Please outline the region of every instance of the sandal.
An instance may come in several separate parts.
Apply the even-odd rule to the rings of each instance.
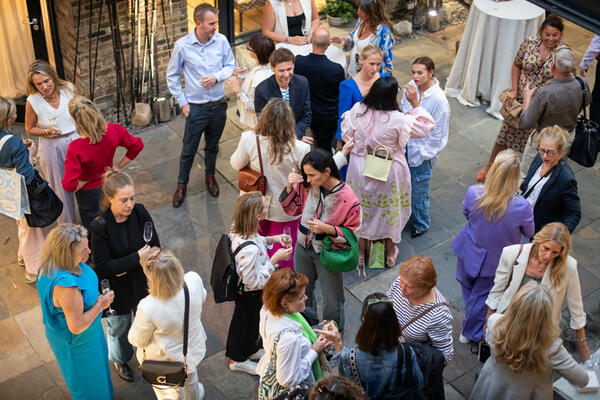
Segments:
[[[395,266],[396,265],[397,257],[399,253],[399,251],[398,247],[394,245],[394,251],[393,255],[389,256],[386,256],[386,267],[390,268]]]

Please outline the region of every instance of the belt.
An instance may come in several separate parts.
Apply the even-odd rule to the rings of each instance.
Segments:
[[[223,103],[226,103],[226,99],[227,98],[223,97],[222,98],[216,101],[209,102],[200,104],[190,103],[191,105],[205,107],[209,107]]]

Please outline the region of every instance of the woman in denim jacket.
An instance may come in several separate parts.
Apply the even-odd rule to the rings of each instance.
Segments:
[[[382,399],[395,390],[398,377],[398,350],[400,331],[400,327],[395,315],[392,300],[382,293],[375,293],[366,297],[364,301],[361,315],[362,323],[356,335],[357,347],[350,348],[342,345],[341,337],[334,324],[327,324],[323,329],[314,331],[323,335],[334,344],[338,352],[330,362],[331,367],[339,364],[339,374],[353,379],[363,387],[369,399],[373,400]],[[423,376],[416,362],[409,364],[401,365],[403,381],[406,377],[406,369],[408,365],[411,369],[414,380],[419,392],[423,387]],[[403,351],[410,351],[411,358],[416,361],[416,355],[410,346],[403,346]],[[354,357],[357,370],[353,372],[351,363]]]

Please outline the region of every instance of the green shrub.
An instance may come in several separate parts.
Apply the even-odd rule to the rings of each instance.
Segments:
[[[347,23],[350,18],[356,14],[356,8],[349,3],[343,0],[326,0],[326,5],[320,9],[321,11],[332,17],[338,17],[343,19],[344,23]]]

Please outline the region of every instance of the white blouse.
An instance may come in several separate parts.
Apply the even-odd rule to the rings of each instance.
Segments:
[[[245,125],[252,128],[256,125],[257,121],[254,105],[255,90],[258,85],[273,74],[269,64],[265,65],[256,65],[249,71],[247,76],[242,83],[240,95],[238,95],[237,106],[240,113],[240,121]]]
[[[72,91],[66,88],[60,89],[60,101],[58,109],[56,109],[49,104],[39,92],[28,96],[27,100],[31,105],[37,116],[37,127],[42,129],[55,128],[61,131],[61,135],[66,135],[76,131],[76,126],[74,121],[69,112],[68,104],[74,95]]]
[[[267,244],[266,237],[256,234],[245,238],[238,234],[233,233],[229,233],[229,237],[232,243],[232,253],[243,243],[247,241],[251,241],[255,243],[245,247],[235,256],[236,270],[241,279],[244,284],[245,291],[254,291],[262,289],[276,268],[271,264],[269,255],[266,250],[271,248],[273,244]]]

